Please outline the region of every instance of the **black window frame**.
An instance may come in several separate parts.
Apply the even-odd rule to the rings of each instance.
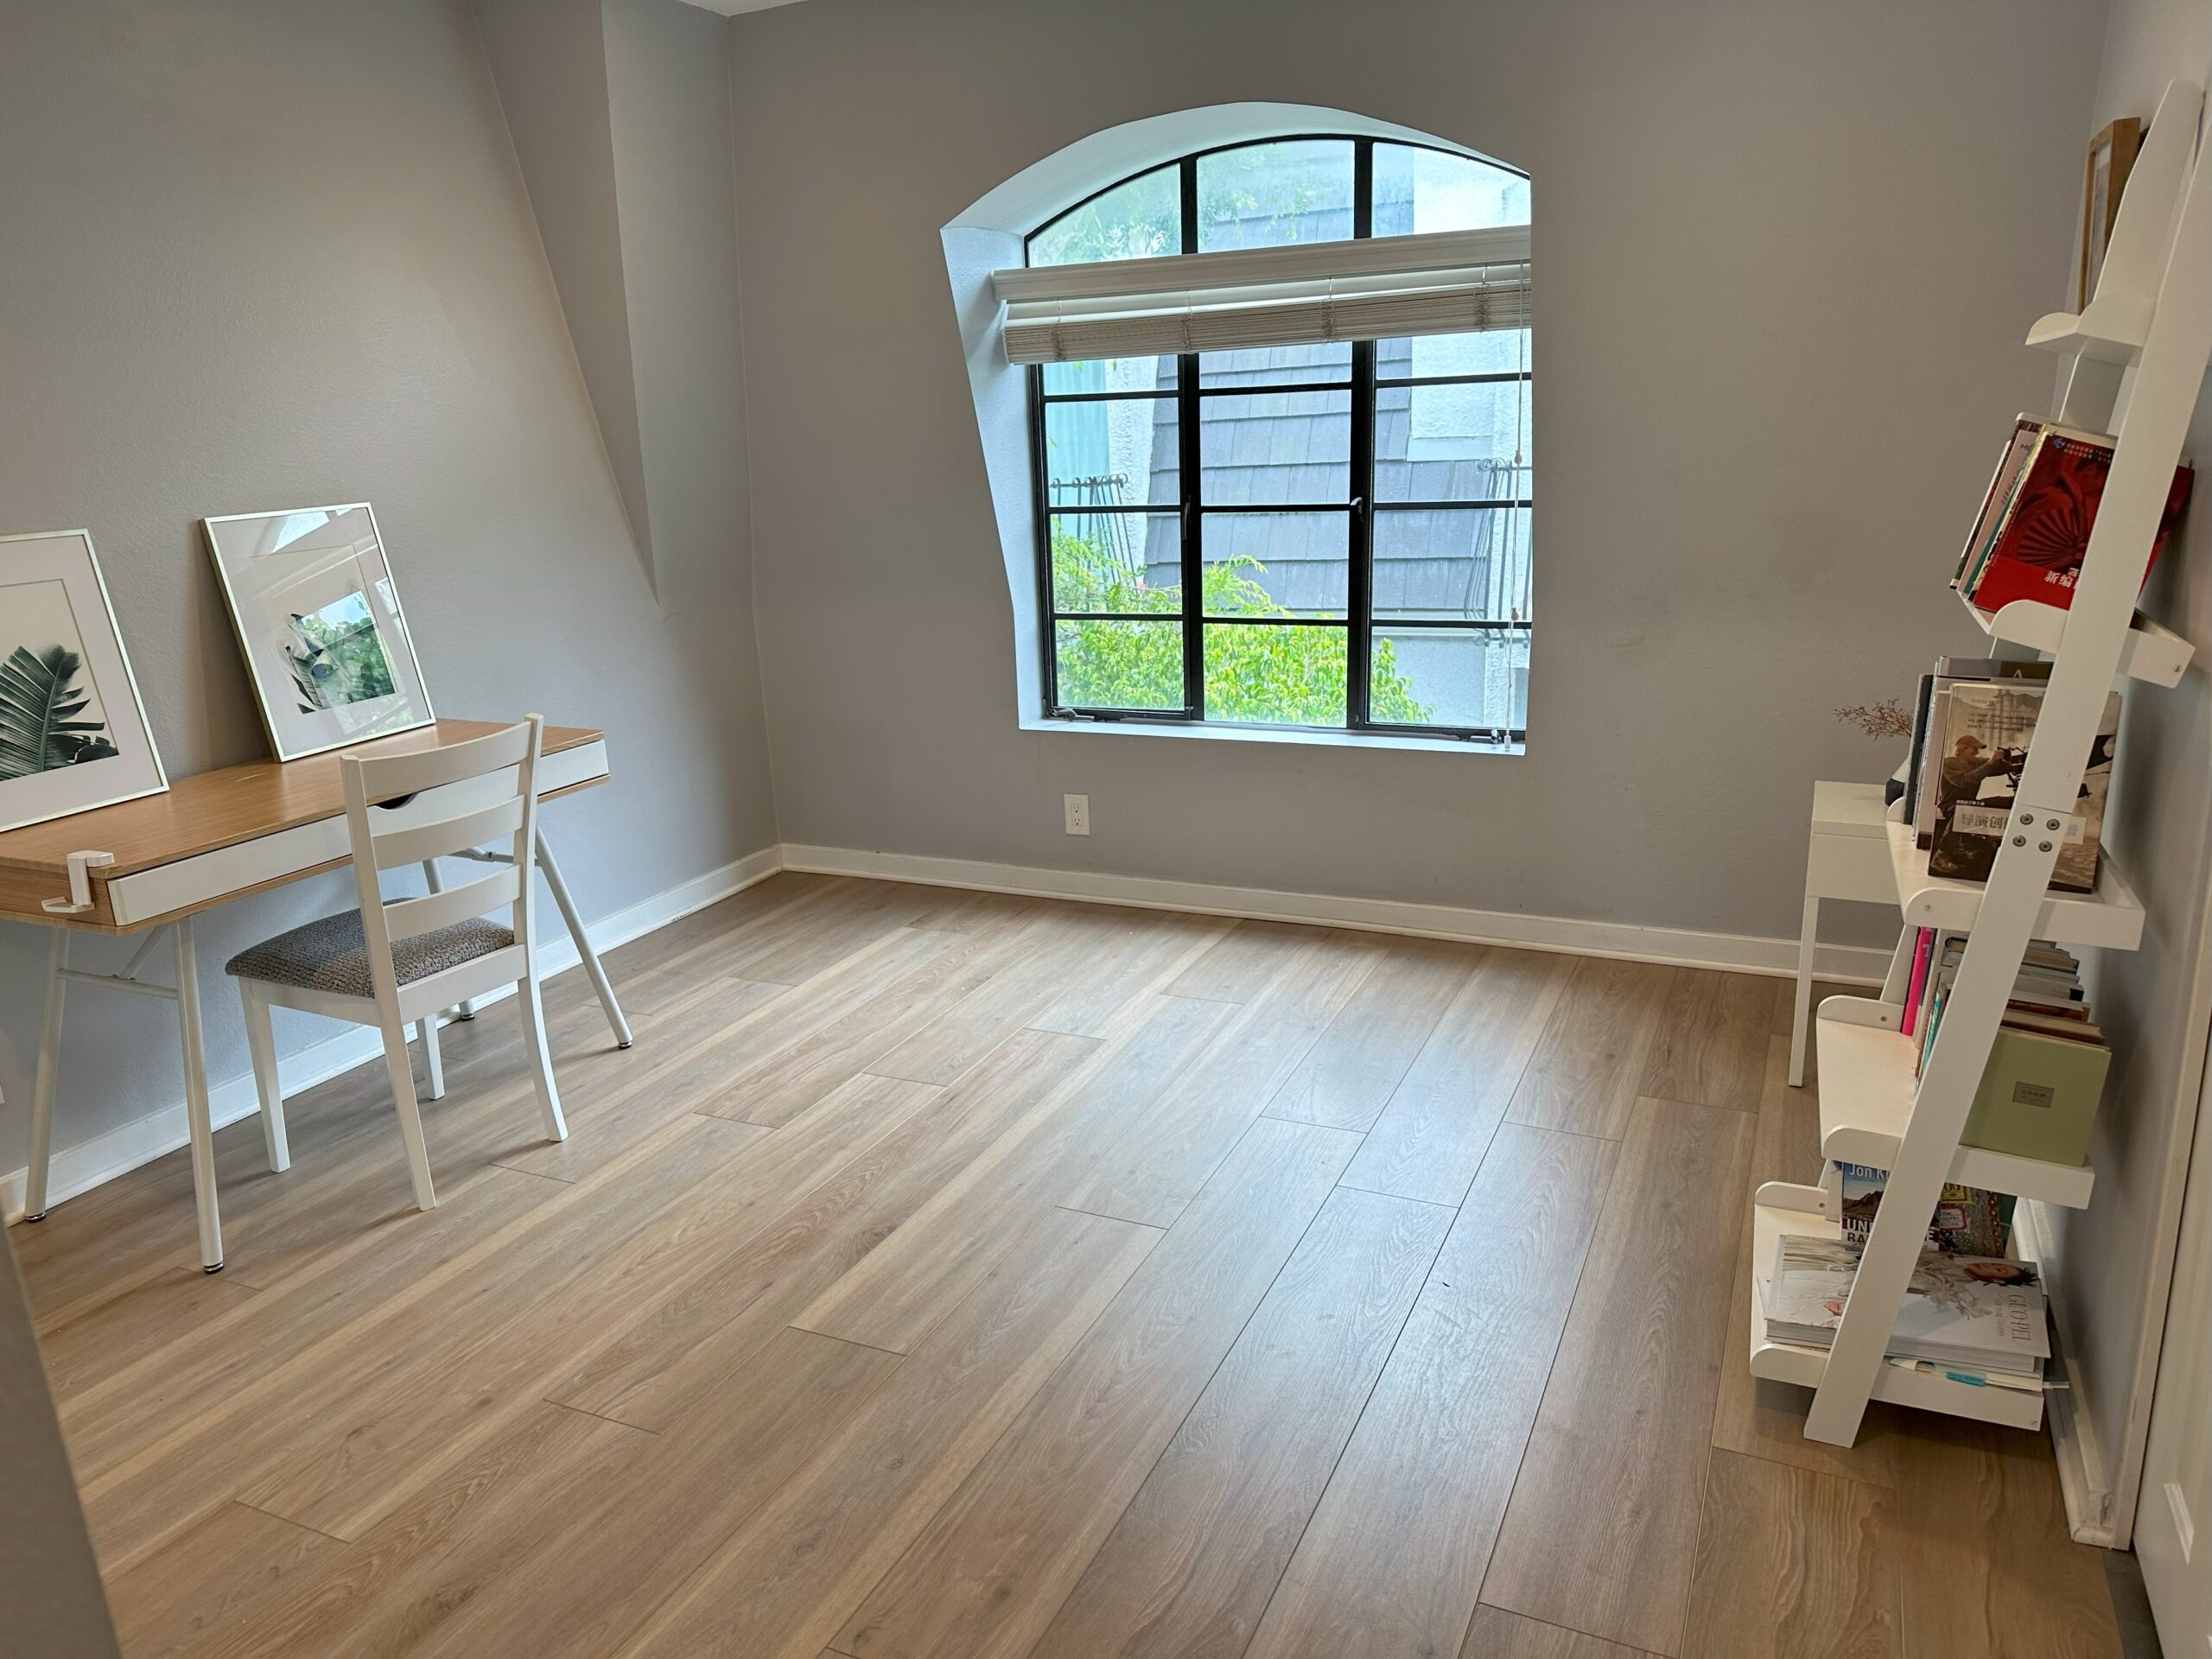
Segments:
[[[1198,353],[1180,354],[1174,391],[1046,392],[1044,365],[1027,369],[1033,521],[1046,718],[1071,721],[1203,726],[1278,734],[1313,732],[1427,738],[1503,747],[1524,745],[1526,726],[1478,727],[1378,721],[1370,718],[1374,521],[1378,512],[1534,510],[1533,488],[1519,498],[1445,501],[1376,499],[1376,420],[1377,388],[1533,382],[1534,369],[1463,375],[1377,377],[1375,341],[1354,340],[1348,379],[1202,388]],[[1046,438],[1048,405],[1118,400],[1173,401],[1177,410],[1179,458],[1176,505],[1082,506],[1078,514],[1180,515],[1180,618],[1150,613],[1062,612],[1057,607],[1050,524],[1058,510],[1051,499]],[[1350,499],[1335,503],[1207,505],[1201,501],[1200,432],[1204,397],[1287,392],[1350,392]],[[1349,513],[1346,613],[1345,617],[1207,618],[1204,613],[1204,524],[1206,515],[1243,512]],[[1343,727],[1209,719],[1205,713],[1204,637],[1208,622],[1270,626],[1343,626],[1347,632],[1346,709]],[[1107,708],[1065,704],[1058,695],[1058,626],[1064,621],[1128,620],[1161,623],[1181,623],[1184,704],[1180,709]],[[1377,143],[1459,156],[1459,152],[1403,139],[1327,132],[1278,135],[1210,147],[1135,172],[1090,194],[1033,229],[1024,239],[1025,263],[1037,238],[1116,189],[1173,166],[1179,170],[1179,253],[1193,252],[1199,241],[1198,165],[1204,158],[1235,149],[1301,142],[1350,143],[1354,163],[1353,241],[1373,238],[1374,149]],[[1387,620],[1386,629],[1534,635],[1532,614],[1508,620],[1453,618]],[[1518,173],[1486,158],[1484,164]]]

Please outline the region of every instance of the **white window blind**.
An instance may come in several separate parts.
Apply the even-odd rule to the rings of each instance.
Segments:
[[[1524,327],[1530,322],[1529,231],[1525,226],[1236,251],[1160,258],[1002,270],[995,274],[995,289],[1007,308],[1004,330],[1009,362],[1031,364]]]

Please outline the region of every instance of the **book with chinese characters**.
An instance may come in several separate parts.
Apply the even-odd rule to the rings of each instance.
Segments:
[[[1955,684],[1945,702],[1945,724],[1939,741],[1931,731],[1934,791],[1929,874],[1943,878],[1983,882],[1990,879],[2049,683],[2007,680]],[[2094,891],[2104,811],[2110,783],[2121,703],[2117,692],[2110,693],[2078,790],[2074,817],[2064,831],[2049,885],[2056,890],[2088,893]]]
[[[2031,442],[2024,417],[2017,425],[1954,581],[1978,609],[1993,613],[2012,601],[2029,599],[2067,609],[2086,552],[2112,463],[2116,442],[2109,436],[2038,422]],[[2145,582],[2185,505],[2193,486],[2193,469],[2185,462],[2176,468],[2164,512],[2142,573]]]

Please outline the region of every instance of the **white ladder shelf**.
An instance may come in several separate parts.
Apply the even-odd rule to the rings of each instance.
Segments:
[[[2143,907],[2108,860],[2093,895],[2051,894],[2047,887],[2111,686],[2120,675],[2157,688],[2177,684],[2191,658],[2188,641],[2134,615],[2137,594],[2212,349],[2212,181],[2197,157],[2202,89],[2178,79],[2167,87],[2124,197],[2096,292],[2081,315],[2056,314],[2036,323],[2027,342],[2073,359],[2058,419],[2071,426],[2117,432],[2117,448],[2069,610],[2025,602],[1971,615],[1990,636],[2048,654],[2053,666],[2007,834],[1986,887],[1929,878],[1908,829],[1891,826],[1904,935],[1881,998],[1829,998],[1817,1020],[1824,1156],[1887,1169],[1889,1179],[1831,1350],[1767,1342],[1758,1270],[1751,1276],[1752,1373],[1815,1389],[1806,1437],[1849,1446],[1872,1397],[2031,1429],[2043,1419],[2040,1391],[1971,1385],[1885,1364],[1886,1347],[1943,1183],[1953,1179],[2074,1208],[2090,1202],[2094,1173],[1962,1147],[1961,1137],[2029,940],[2038,938],[2107,949],[2135,949],[2143,931]],[[1967,933],[1967,942],[1936,1040],[1916,1083],[1911,1068],[1917,1045],[1897,1030],[1913,930],[1924,925]],[[1770,1261],[1779,1233],[1836,1234],[1824,1187],[1769,1182],[1755,1198],[1755,1269]]]

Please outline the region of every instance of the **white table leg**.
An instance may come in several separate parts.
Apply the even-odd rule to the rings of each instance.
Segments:
[[[436,1018],[433,1015],[426,1015],[416,1022],[418,1045],[422,1051],[426,1070],[428,1097],[434,1101],[442,1099],[446,1092],[444,1082]]]
[[[422,866],[429,893],[434,894],[442,892],[442,880],[435,858],[423,861]],[[461,1021],[473,1020],[476,1014],[473,999],[467,999],[456,1005],[453,1018]]]
[[[42,1220],[48,1209],[54,1107],[59,1063],[66,982],[62,975],[67,964],[69,929],[54,926],[49,947],[42,1021],[33,1096],[24,1220],[33,1222]]]
[[[1789,1081],[1791,1087],[1802,1087],[1821,899],[1818,894],[1808,893],[1804,899],[1796,983]]]
[[[632,1036],[614,992],[578,914],[542,830],[535,836],[536,855],[559,912],[577,948],[582,965],[601,1002],[620,1048],[627,1049],[632,1046]]]
[[[217,1194],[209,1097],[206,1078],[202,1027],[192,917],[183,917],[175,925],[175,963],[190,1151],[203,1271],[219,1272],[224,1264]]]

